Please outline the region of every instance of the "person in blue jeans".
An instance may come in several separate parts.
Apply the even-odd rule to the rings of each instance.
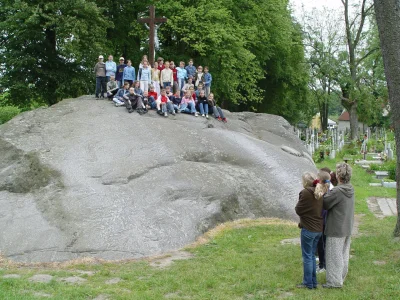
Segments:
[[[136,80],[136,76],[135,69],[136,68],[132,67],[132,63],[131,60],[129,60],[127,61],[127,65],[124,69],[123,74],[123,82],[129,82],[130,86],[131,87],[132,87],[135,80]]]
[[[187,77],[192,76],[192,78],[193,78],[195,74],[197,69],[196,68],[193,64],[193,59],[190,59],[188,63],[188,67],[187,65],[185,68],[187,72]]]
[[[185,96],[182,98],[180,103],[178,112],[186,113],[194,115],[196,117],[198,116],[198,112],[196,110],[195,106],[195,102],[192,96],[192,94],[191,90],[187,90],[189,91],[186,91]]]
[[[214,116],[218,121],[222,121],[225,123],[227,123],[227,119],[226,119],[222,110],[219,106],[218,107],[214,98],[214,94],[213,93],[209,93],[211,94],[208,97],[208,103],[210,111],[214,114]]]
[[[299,193],[299,200],[295,208],[296,213],[300,218],[299,228],[301,228],[301,245],[303,264],[303,280],[301,284],[297,285],[298,288],[305,288],[312,289],[317,288],[316,265],[315,253],[316,251],[318,242],[322,234],[323,227],[322,208],[323,202],[321,197],[316,198],[315,193],[315,175],[309,172],[307,172],[302,175],[302,181],[304,189]]]
[[[201,116],[204,117],[206,117],[208,120],[208,115],[209,109],[208,104],[208,100],[205,94],[205,91],[203,90],[201,90],[198,97],[198,104]]]
[[[182,98],[183,94],[182,88],[184,87],[186,79],[188,78],[187,71],[185,68],[185,64],[182,60],[180,63],[180,66],[176,68],[177,70],[178,87],[179,91],[180,98]]]

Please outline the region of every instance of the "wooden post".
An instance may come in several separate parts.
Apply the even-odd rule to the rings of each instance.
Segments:
[[[138,21],[140,23],[147,23],[149,26],[149,61],[151,66],[153,66],[155,59],[155,29],[155,24],[158,23],[163,23],[167,22],[167,18],[156,18],[155,15],[155,8],[152,4],[149,8],[149,17],[147,18],[139,18]]]

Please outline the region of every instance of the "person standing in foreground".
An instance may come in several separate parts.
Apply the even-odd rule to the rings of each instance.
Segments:
[[[99,96],[103,98],[104,98],[104,93],[106,93],[106,67],[104,61],[103,62],[104,58],[101,54],[98,58],[98,62],[96,64],[94,68],[94,72],[96,77],[96,86],[95,95],[96,99],[99,99]]]
[[[354,189],[350,182],[352,174],[352,168],[346,163],[341,163],[336,166],[336,176],[339,184],[323,196],[323,208],[328,211],[327,216],[325,234],[327,236],[326,243],[326,284],[322,284],[324,288],[341,288],[343,284],[348,271],[349,258],[352,228],[353,228],[355,199],[354,194]]]
[[[302,175],[302,181],[304,189],[299,193],[299,200],[295,208],[296,213],[300,218],[299,228],[301,228],[301,246],[303,262],[303,282],[296,287],[300,288],[306,288],[310,289],[317,288],[316,267],[315,253],[317,247],[318,241],[322,234],[323,225],[323,221],[321,213],[322,211],[322,198],[316,199],[315,194],[315,189],[314,185],[315,175],[311,173],[307,172]]]

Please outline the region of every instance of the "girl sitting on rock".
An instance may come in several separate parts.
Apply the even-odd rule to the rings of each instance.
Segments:
[[[179,112],[192,114],[197,117],[198,116],[198,112],[197,112],[195,107],[195,103],[192,96],[192,92],[189,88],[189,90],[187,90],[184,97],[183,97],[179,106]]]
[[[220,107],[216,105],[216,103],[214,99],[214,94],[212,93],[211,92],[208,98],[208,104],[210,108],[210,110],[212,109],[214,116],[218,121],[222,121],[226,123],[227,121],[227,120],[224,115],[221,108]]]

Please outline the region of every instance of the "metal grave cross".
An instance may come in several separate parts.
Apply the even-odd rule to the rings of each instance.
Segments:
[[[142,23],[149,24],[149,60],[151,65],[153,65],[154,61],[155,49],[154,51],[155,37],[155,24],[158,23],[163,23],[167,22],[167,18],[156,18],[155,15],[155,8],[152,4],[149,8],[150,14],[151,15],[147,18],[139,18],[137,22]]]

